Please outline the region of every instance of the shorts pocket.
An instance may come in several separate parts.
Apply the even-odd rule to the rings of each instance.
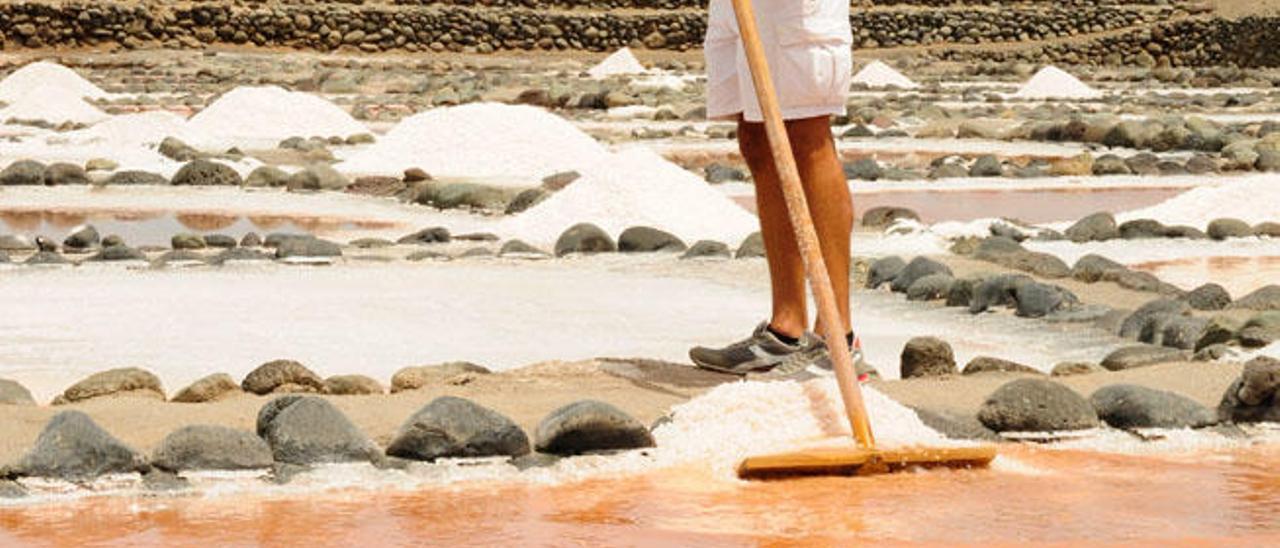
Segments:
[[[843,105],[852,67],[850,44],[852,39],[848,25],[839,20],[825,19],[811,19],[778,26],[776,30],[781,64],[786,64],[775,78],[784,107]]]

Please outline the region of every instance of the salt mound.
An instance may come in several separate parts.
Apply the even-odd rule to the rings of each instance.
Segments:
[[[628,47],[623,47],[607,57],[599,63],[588,70],[588,74],[593,78],[603,78],[614,75],[637,74],[647,73],[647,69],[643,66]]]
[[[896,87],[902,89],[917,89],[919,85],[883,62],[876,60],[865,67],[854,76],[852,80],[853,84],[862,84],[874,88]]]
[[[95,99],[106,97],[107,93],[72,70],[59,64],[47,62],[33,62],[22,67],[0,81],[0,100],[10,104],[18,101],[41,88],[55,88],[65,90],[74,96]]]
[[[821,379],[804,383],[790,382],[741,382],[724,384],[703,395],[672,409],[672,420],[654,430],[660,459],[668,463],[687,462],[707,462],[718,475],[732,475],[736,463],[748,456],[792,450],[820,439],[836,443],[853,442],[834,379]],[[923,424],[915,412],[871,388],[863,387],[863,394],[878,445],[885,447],[912,445],[958,445]]]
[[[1280,220],[1280,209],[1276,208],[1280,200],[1280,186],[1274,176],[1263,175],[1238,178],[1213,185],[1197,187],[1150,207],[1125,212],[1117,216],[1120,221],[1148,218],[1172,225],[1189,225],[1203,229],[1214,219],[1226,217],[1238,218],[1251,224]]]
[[[1103,93],[1092,88],[1072,75],[1054,66],[1046,66],[1039,71],[1015,93],[1014,97],[1026,99],[1096,99],[1102,97]]]
[[[186,119],[176,114],[166,111],[150,111],[113,116],[89,128],[66,134],[64,139],[73,143],[91,143],[98,142],[129,145],[157,145],[167,137],[172,137],[185,141],[192,138]]]
[[[498,225],[499,232],[536,244],[547,244],[555,241],[564,230],[579,222],[594,223],[615,237],[628,227],[643,225],[665,230],[691,243],[697,240],[708,239],[735,245],[758,228],[756,219],[733,201],[698,177],[667,161],[646,148],[634,148],[607,157],[581,171],[581,178],[536,206]]]
[[[344,137],[369,132],[368,128],[353,118],[344,110],[320,97],[305,93],[288,91],[277,86],[239,87],[229,91],[189,120],[188,126],[192,133],[200,136],[201,143],[213,147],[239,145],[273,145],[289,137],[334,136]]]
[[[15,100],[0,112],[0,121],[15,119],[29,121],[44,121],[52,123],[74,122],[84,124],[93,124],[109,118],[107,114],[86,102],[78,91],[69,88],[44,85],[32,88],[29,93]]]
[[[378,175],[398,174],[409,167],[420,167],[432,175],[480,178],[519,178],[525,182],[594,163],[608,155],[603,146],[569,122],[540,108],[524,105],[508,105],[493,103],[474,103],[460,106],[432,109],[404,119],[374,145],[336,167],[345,174]]]

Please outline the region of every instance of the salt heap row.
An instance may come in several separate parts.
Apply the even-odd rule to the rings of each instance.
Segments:
[[[884,88],[917,89],[919,85],[883,62],[876,60],[867,65],[852,78],[852,83],[864,85],[870,88]]]
[[[1036,100],[1051,99],[1081,99],[1085,100],[1102,98],[1103,93],[1089,86],[1074,76],[1054,66],[1046,66],[1039,71],[1014,94],[1015,98]]]
[[[0,100],[8,105],[0,111],[0,122],[12,119],[27,121],[41,121],[57,124],[66,123],[93,124],[109,118],[107,114],[86,102],[85,98],[96,99],[106,97],[107,93],[72,70],[54,63],[36,62],[24,66],[0,81]]]
[[[624,75],[643,74],[649,71],[642,65],[629,48],[625,47],[610,55],[587,71],[590,77],[600,79],[616,75]]]
[[[597,225],[615,237],[625,229],[635,226],[648,226],[669,232],[688,242],[712,240],[736,245],[757,228],[755,218],[723,194],[698,177],[661,157],[647,148],[637,147],[609,155],[580,170],[581,177],[570,185],[527,211],[501,223],[497,230],[502,234],[540,245],[549,244],[568,228],[582,221]]]
[[[219,147],[236,145],[257,147],[272,146],[289,137],[334,136],[345,137],[368,132],[368,128],[356,120],[341,108],[322,98],[306,93],[289,91],[277,86],[238,87],[226,93],[188,120],[188,128],[200,146]]]
[[[418,167],[437,177],[488,178],[501,185],[504,180],[517,179],[523,184],[557,173],[595,163],[607,155],[605,148],[566,120],[537,107],[491,103],[473,103],[461,106],[432,109],[404,119],[374,145],[336,167],[345,173],[356,175],[397,175],[407,168]]]

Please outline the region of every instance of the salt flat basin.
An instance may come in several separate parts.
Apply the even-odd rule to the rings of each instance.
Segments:
[[[545,361],[607,357],[645,357],[687,363],[687,349],[696,344],[724,344],[743,337],[768,314],[768,277],[762,260],[710,262],[682,261],[668,255],[612,256],[533,262],[491,259],[423,263],[369,264],[356,262],[328,267],[236,266],[219,269],[127,270],[119,266],[86,266],[62,270],[23,268],[0,270],[0,301],[6,304],[0,322],[0,376],[24,383],[44,402],[80,378],[108,368],[138,366],[155,371],[171,392],[206,374],[225,371],[238,379],[266,360],[296,358],[323,375],[361,373],[386,382],[399,367],[466,359],[499,370]],[[1097,329],[1056,326],[995,313],[974,317],[959,309],[905,302],[900,295],[863,291],[854,297],[854,322],[863,337],[869,359],[889,378],[897,377],[898,356],[905,341],[917,335],[936,335],[950,340],[961,363],[977,355],[994,355],[1048,369],[1062,360],[1097,360],[1122,342]]]
[[[43,506],[0,507],[0,543],[79,545],[109,543],[211,544],[550,545],[572,542],[590,546],[645,545],[751,546],[763,544],[844,545],[857,543],[916,542],[939,544],[1036,541],[1072,544],[1105,542],[1172,543],[1255,546],[1273,544],[1280,533],[1280,481],[1275,472],[1280,463],[1280,448],[1271,446],[1192,451],[1166,455],[1122,455],[1008,445],[990,470],[920,472],[864,478],[814,478],[776,482],[732,483],[712,481],[696,466],[551,485],[481,482],[467,486],[375,490],[342,488],[302,496],[283,490],[208,497],[128,497],[88,498],[51,508]]]
[[[1183,288],[1191,289],[1210,281],[1220,284],[1236,297],[1242,296],[1263,286],[1280,282],[1280,256],[1216,256],[1212,257],[1196,257],[1139,263],[1132,267],[1137,270],[1150,272],[1163,280]]]
[[[1031,223],[1045,223],[1079,218],[1101,211],[1116,212],[1155,205],[1184,191],[1182,188],[1164,187],[1104,188],[1083,189],[1073,188],[1012,188],[1008,189],[986,188],[961,189],[864,190],[856,182],[852,188],[855,210],[861,213],[876,207],[891,206],[910,208],[919,214],[923,222],[964,221],[1003,216]],[[749,192],[733,192],[735,201],[752,212],[756,210],[755,196]]]

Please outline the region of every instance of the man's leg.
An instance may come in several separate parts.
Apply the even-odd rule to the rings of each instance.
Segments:
[[[840,311],[842,328],[846,334],[851,331],[849,301],[850,241],[853,219],[853,208],[849,191],[830,131],[829,120],[826,116],[786,122],[787,131]],[[788,337],[799,338],[807,326],[807,292],[802,260],[789,219],[779,180],[763,124],[740,121],[738,131],[740,148],[755,181],[757,205],[771,278],[773,308],[770,329]]]

